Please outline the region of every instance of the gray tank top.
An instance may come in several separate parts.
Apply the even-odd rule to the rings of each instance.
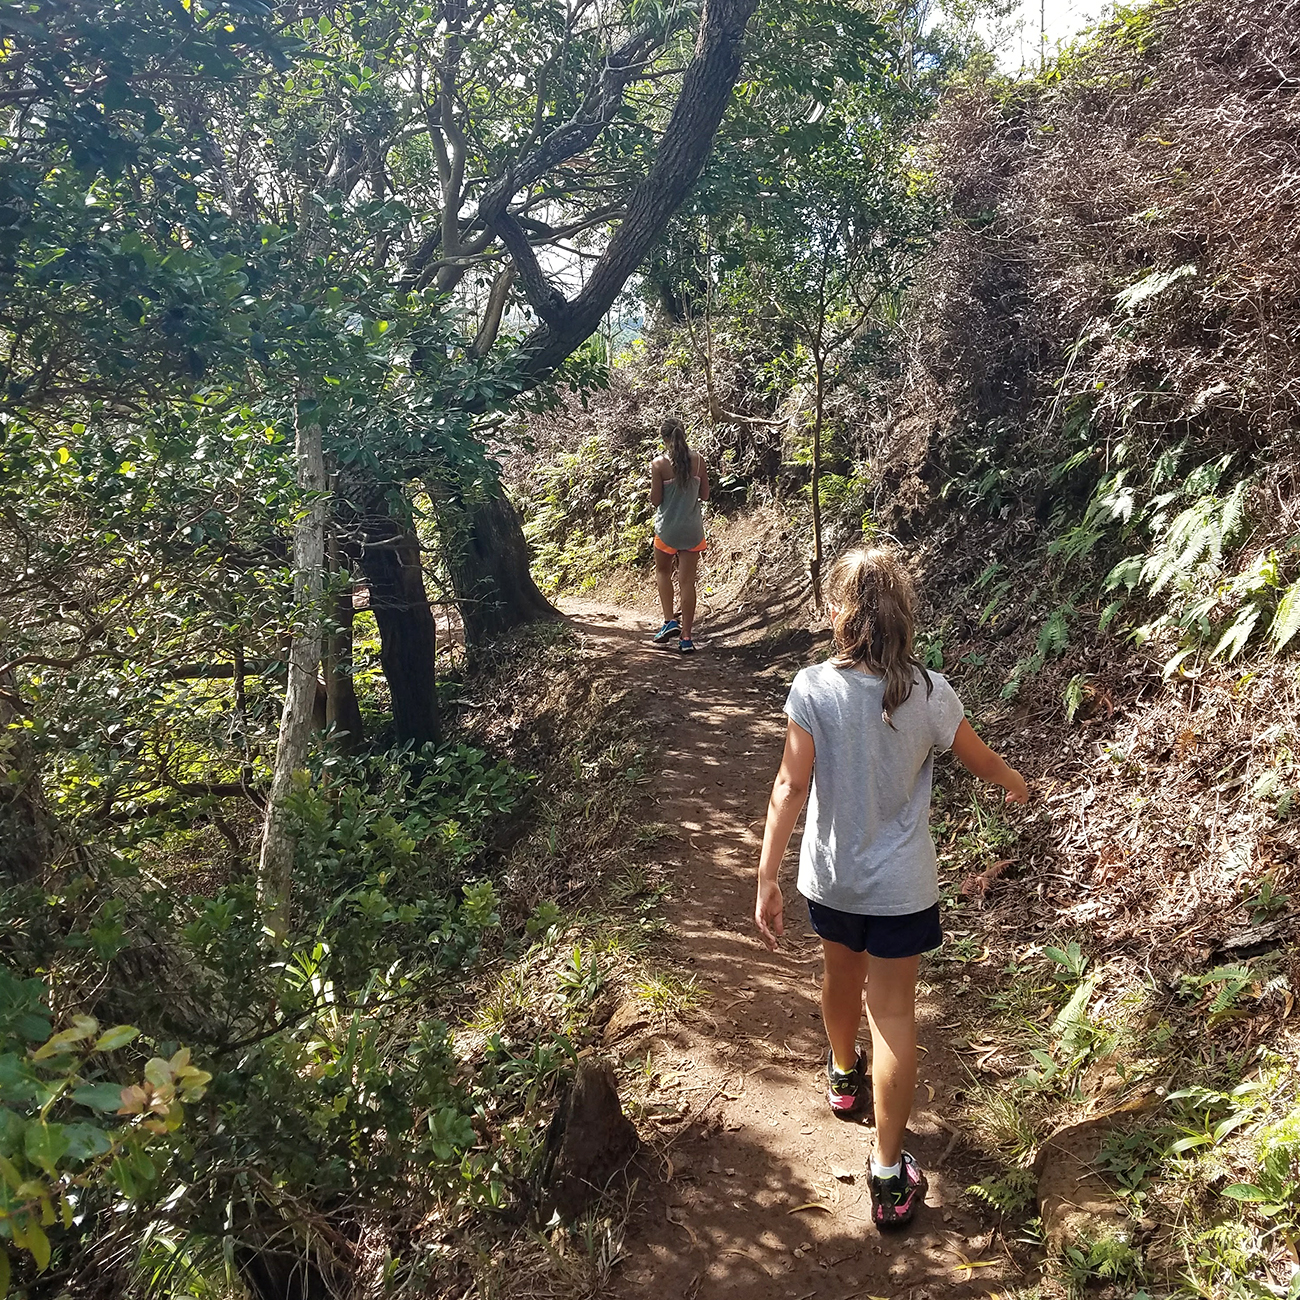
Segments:
[[[664,482],[662,504],[655,510],[655,533],[664,544],[678,550],[695,548],[705,540],[702,512],[699,497],[700,479],[692,474],[684,487],[673,477]]]

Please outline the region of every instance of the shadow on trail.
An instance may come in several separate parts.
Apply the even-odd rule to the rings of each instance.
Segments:
[[[673,1145],[646,1152],[641,1160],[650,1178],[659,1180],[629,1225],[627,1254],[616,1294],[675,1300],[721,1296],[763,1300],[844,1300],[860,1295],[905,1300],[982,1297],[1024,1279],[991,1231],[973,1239],[949,1226],[944,1208],[927,1204],[908,1228],[884,1235],[872,1226],[865,1174],[858,1169],[850,1183],[810,1175],[806,1166],[778,1158],[765,1138],[763,1121],[755,1121],[752,1134],[697,1123]],[[910,1143],[923,1163],[940,1155],[924,1140]],[[803,1079],[790,1079],[792,1090],[804,1091]]]

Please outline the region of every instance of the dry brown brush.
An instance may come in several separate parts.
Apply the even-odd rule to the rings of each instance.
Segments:
[[[957,473],[995,473],[1042,512],[1064,491],[1050,471],[1086,437],[1096,475],[1121,439],[1140,443],[1145,459],[1186,443],[1186,464],[1233,452],[1239,469],[1266,469],[1260,494],[1282,530],[1296,525],[1295,455],[1300,383],[1300,5],[1294,0],[1237,0],[1222,5],[1184,0],[1151,6],[1118,21],[1038,82],[973,86],[950,96],[928,135],[927,158],[949,189],[953,218],[919,276],[908,335],[906,379],[892,412],[897,444],[933,491]]]
[[[1041,783],[1046,802],[1023,846],[1022,864],[1036,866],[1031,913],[1088,928],[1098,940],[1156,951],[1171,962],[1202,963],[1231,932],[1287,905],[1247,906],[1263,878],[1282,891],[1300,881],[1300,835],[1293,813],[1297,775],[1295,639],[1285,649],[1280,629],[1300,589],[1300,5],[1296,0],[1164,1],[1122,15],[1033,83],[979,83],[954,90],[929,129],[924,153],[951,199],[951,219],[918,277],[903,330],[906,363],[889,412],[882,517],[918,541],[937,618],[931,660],[955,672]],[[1026,902],[1014,870],[990,892]]]

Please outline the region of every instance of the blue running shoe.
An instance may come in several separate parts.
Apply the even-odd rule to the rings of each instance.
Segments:
[[[653,641],[658,644],[664,643],[671,639],[680,637],[680,625],[677,619],[670,619],[663,624],[653,637]]]
[[[681,654],[693,653],[696,650],[692,639],[686,638],[680,638],[678,648]]]

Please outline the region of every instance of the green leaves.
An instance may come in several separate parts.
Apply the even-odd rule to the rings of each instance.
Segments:
[[[52,1178],[56,1176],[58,1162],[68,1153],[71,1143],[62,1125],[49,1123],[43,1120],[35,1120],[26,1127],[24,1139],[24,1154],[29,1161]]]
[[[1279,601],[1269,632],[1274,651],[1281,652],[1300,631],[1300,579],[1289,586]]]
[[[472,884],[466,884],[463,888],[464,897],[463,910],[467,922],[476,929],[485,929],[499,926],[498,900],[495,888],[489,879]]]
[[[40,1061],[63,1053],[69,1048],[95,1036],[98,1032],[98,1022],[91,1016],[74,1016],[72,1027],[55,1034],[32,1055],[33,1060]]]
[[[104,1033],[96,1040],[93,1050],[103,1052],[113,1051],[130,1043],[139,1036],[140,1030],[134,1026],[124,1025],[117,1025]]]
[[[46,1233],[60,1222],[65,1229],[72,1224],[71,1189],[80,1188],[79,1196],[109,1180],[122,1195],[133,1196],[155,1176],[157,1167],[146,1149],[177,1129],[183,1114],[180,1103],[201,1097],[211,1075],[191,1065],[187,1048],[147,1062],[144,1084],[123,1085],[93,1077],[105,1068],[101,1058],[126,1047],[140,1036],[135,1026],[117,1025],[102,1032],[94,1016],[73,1015],[68,1026],[52,1034],[34,1009],[44,1007],[44,987],[39,980],[18,980],[0,967],[0,1050],[0,1080],[0,1231],[17,1249],[27,1252],[40,1272],[48,1268],[59,1239]],[[144,1103],[134,1108],[126,1103],[137,1093]],[[40,1045],[26,1047],[33,1036]],[[39,1024],[44,1032],[29,1034]],[[126,1117],[108,1121],[109,1114]]]
[[[1053,973],[1055,979],[1081,980],[1088,966],[1088,959],[1077,941],[1071,940],[1065,949],[1050,945],[1044,947],[1043,952],[1058,968]]]
[[[118,1111],[123,1103],[121,1086],[114,1083],[93,1083],[82,1085],[72,1090],[70,1094],[72,1100],[80,1105],[102,1113],[112,1113]]]

